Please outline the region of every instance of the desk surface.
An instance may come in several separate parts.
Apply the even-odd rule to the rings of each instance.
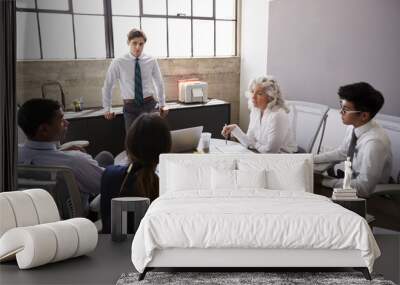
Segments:
[[[100,107],[94,108],[85,109],[79,112],[69,111],[64,112],[64,119],[75,119],[95,117],[99,117],[104,115],[104,109]],[[167,107],[171,110],[177,109],[196,108],[207,106],[213,106],[217,105],[230,104],[227,102],[222,100],[216,99],[212,99],[205,103],[196,103],[186,104],[178,102],[166,102]],[[118,106],[114,107],[110,110],[117,115],[123,113],[123,106]]]
[[[115,284],[122,273],[131,272],[135,270],[131,261],[131,247],[133,236],[128,236],[127,240],[119,243],[111,241],[111,235],[100,234],[98,244],[95,250],[87,255],[58,262],[27,270],[19,270],[16,261],[9,262],[0,264],[0,282],[2,285],[11,284],[15,285],[18,284]]]
[[[253,152],[243,146],[239,143],[228,140],[227,141],[220,139],[216,139],[212,138],[211,140],[210,147],[210,152],[208,152],[213,154],[222,153],[229,153],[233,154],[246,153],[253,153]],[[127,156],[126,151],[124,151],[120,153],[115,157],[115,164],[120,165],[128,165],[129,161]],[[202,143],[200,139],[200,141],[197,150],[195,153],[203,154],[204,153],[201,148]]]

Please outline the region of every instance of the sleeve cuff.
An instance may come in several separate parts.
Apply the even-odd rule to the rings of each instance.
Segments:
[[[162,99],[160,97],[158,103],[159,107],[163,107],[166,106],[165,97]]]

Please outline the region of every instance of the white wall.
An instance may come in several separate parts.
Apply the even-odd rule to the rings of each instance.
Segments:
[[[338,100],[337,91],[339,86],[358,81],[366,81],[382,92],[386,100],[382,113],[400,117],[400,87],[399,83],[400,65],[400,1],[393,0],[276,0],[270,3],[268,53],[267,72],[276,76],[287,98],[326,104],[333,108],[338,108]]]
[[[249,119],[249,113],[245,96],[245,92],[251,80],[256,77],[266,74],[267,58],[268,18],[269,0],[242,0],[241,23],[241,59],[240,82],[240,109],[239,122],[240,126],[243,130],[247,130]]]

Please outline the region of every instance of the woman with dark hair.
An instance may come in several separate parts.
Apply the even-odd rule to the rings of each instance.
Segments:
[[[111,199],[117,197],[125,197],[130,196],[147,197],[152,201],[158,197],[159,193],[159,182],[158,177],[155,173],[156,168],[159,161],[159,155],[162,153],[169,153],[171,146],[171,137],[169,128],[165,120],[156,113],[144,113],[137,118],[129,128],[126,138],[126,150],[132,164],[125,166],[116,165],[106,168],[102,177],[101,186],[101,216],[103,229],[102,233],[110,233],[111,205]]]

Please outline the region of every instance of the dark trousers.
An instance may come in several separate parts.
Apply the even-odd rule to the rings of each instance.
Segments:
[[[367,213],[374,216],[375,220],[372,224],[372,226],[377,227],[398,231],[400,231],[400,201],[395,197],[380,195],[373,195],[368,197],[366,202],[367,208]],[[321,183],[321,175],[314,175],[314,194],[322,195],[327,197],[331,197],[333,189],[325,187]]]
[[[375,217],[375,221],[373,222],[373,226],[384,228],[396,231],[400,231],[400,200],[396,199],[392,196],[388,195],[387,196],[383,195],[374,195],[367,199],[367,213],[372,215]]]
[[[155,112],[157,111],[156,107],[157,103],[154,99],[146,101],[145,101],[143,105],[139,106],[134,102],[127,102],[129,103],[124,102],[123,111],[125,126],[126,133],[127,133],[129,128],[133,122],[137,117],[143,113],[148,113]]]

